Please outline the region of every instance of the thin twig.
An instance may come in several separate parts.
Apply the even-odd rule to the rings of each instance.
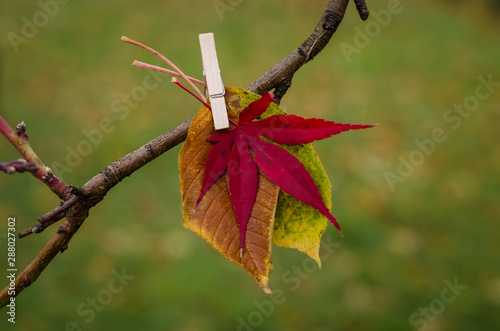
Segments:
[[[15,132],[6,121],[0,116],[0,131],[18,151],[28,163],[30,163],[37,167],[36,171],[32,172],[34,176],[40,180],[62,199],[65,199],[65,192],[68,186],[64,181],[54,175],[51,169],[45,166],[43,163],[33,150],[28,141],[28,136],[26,133],[26,125],[22,121],[16,128]]]
[[[205,106],[209,109],[211,110],[211,109],[210,105],[205,101],[207,100],[203,100],[191,91],[181,84],[177,78],[173,77],[171,81],[171,82],[175,84],[194,97],[199,101]]]
[[[33,227],[27,229],[17,234],[19,238],[23,238],[33,233],[41,233],[44,229],[58,221],[62,219],[66,216],[66,211],[77,203],[77,202],[83,198],[80,196],[73,196],[59,206],[55,208],[49,212],[41,216],[37,217],[39,224]]]
[[[31,162],[27,162],[26,160],[22,159],[17,159],[10,162],[0,162],[0,171],[2,171],[8,174],[13,174],[17,172],[22,173],[26,171],[33,173],[38,169],[37,165]]]

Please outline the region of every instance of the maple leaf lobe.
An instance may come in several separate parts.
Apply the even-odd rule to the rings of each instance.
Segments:
[[[203,187],[198,202],[214,182],[224,173],[223,168],[227,170],[229,174],[228,184],[232,202],[240,230],[240,249],[244,246],[246,231],[255,198],[256,187],[255,162],[262,172],[285,192],[316,209],[330,220],[342,235],[341,228],[324,203],[321,195],[311,176],[297,158],[281,147],[265,141],[261,137],[267,138],[278,144],[291,145],[300,145],[327,138],[333,135],[353,129],[365,129],[372,125],[355,125],[339,123],[314,118],[306,119],[296,115],[274,115],[261,120],[253,121],[263,114],[273,100],[273,96],[267,91],[261,98],[249,104],[239,115],[239,122],[235,128],[212,135],[208,140],[215,144],[210,152],[205,169],[205,176],[208,180],[203,179]],[[223,161],[213,160],[209,156],[223,158]],[[227,160],[227,148],[231,149],[229,160]],[[250,153],[249,149],[254,151],[255,161]],[[215,147],[223,143],[223,147]]]

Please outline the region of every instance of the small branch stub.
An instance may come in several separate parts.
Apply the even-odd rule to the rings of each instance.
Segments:
[[[365,0],[354,0],[356,7],[361,19],[364,21],[364,20],[368,19],[369,15],[369,11],[366,4]]]
[[[229,122],[224,97],[225,91],[220,72],[215,45],[214,37],[213,33],[199,34],[199,36],[204,72],[204,76],[206,81],[208,93],[210,100],[213,120],[215,129],[218,130],[229,128]]]
[[[16,132],[17,136],[23,139],[28,139],[28,135],[26,133],[26,125],[24,121],[23,121],[17,125],[16,128]]]
[[[30,162],[30,163],[23,159],[18,159],[13,161],[5,163],[4,162],[0,162],[0,171],[2,171],[8,174],[13,174],[17,172],[20,173],[27,171],[34,173],[38,168],[39,167],[35,164]]]

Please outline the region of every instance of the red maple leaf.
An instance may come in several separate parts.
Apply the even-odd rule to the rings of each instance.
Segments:
[[[369,128],[374,125],[356,125],[337,123],[316,118],[307,119],[294,115],[274,115],[262,120],[254,121],[259,115],[263,114],[273,100],[273,95],[267,92],[261,98],[248,105],[239,115],[239,121],[235,128],[213,134],[208,140],[215,144],[210,150],[204,167],[205,171],[201,191],[196,203],[195,208],[212,185],[227,171],[230,196],[240,230],[240,250],[244,245],[247,226],[255,202],[258,185],[258,168],[283,191],[306,204],[313,207],[327,217],[342,234],[341,228],[324,203],[321,195],[311,176],[304,166],[297,158],[281,147],[264,140],[261,136],[280,144],[291,145],[310,143],[316,140],[320,140],[348,130]]]

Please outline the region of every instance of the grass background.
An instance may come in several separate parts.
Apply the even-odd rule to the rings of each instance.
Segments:
[[[324,236],[337,245],[332,255],[322,249],[323,267],[319,272],[301,252],[273,247],[271,288],[282,296],[267,297],[243,270],[224,259],[197,236],[182,227],[177,162],[178,146],[122,182],[95,208],[64,254],[59,255],[35,283],[17,298],[17,324],[8,324],[5,307],[0,315],[1,329],[69,330],[73,322],[83,330],[315,330],[500,330],[499,220],[500,158],[498,153],[499,87],[455,128],[443,119],[445,112],[474,94],[481,75],[500,82],[500,42],[497,1],[401,1],[402,12],[396,15],[356,53],[347,58],[340,47],[343,42],[355,46],[356,29],[364,31],[367,23],[360,21],[352,3],[330,46],[294,76],[293,85],[281,104],[288,113],[349,123],[381,123],[374,129],[340,135],[314,144],[333,185],[333,212],[344,229],[342,240],[331,225]],[[7,36],[11,32],[20,35],[24,21],[42,10],[38,1],[1,2],[0,7],[0,114],[13,126],[24,119],[32,145],[45,164],[64,163],[70,149],[87,139],[82,132],[98,129],[101,119],[111,119],[114,128],[79,163],[61,176],[67,183],[80,186],[108,164],[194,115],[199,104],[172,84],[168,77],[123,118],[113,111],[112,104],[138,86],[149,72],[129,65],[134,59],[160,64],[150,53],[119,41],[122,34],[158,49],[189,74],[201,78],[201,60],[197,34],[214,31],[225,85],[245,87],[301,43],[316,24],[327,1],[242,1],[219,16],[212,1],[146,1],[67,2],[16,53]],[[16,216],[18,232],[35,224],[35,218],[54,208],[60,201],[29,174],[0,177],[0,267],[6,266],[6,218]],[[391,189],[386,178],[387,172],[398,174],[399,161],[418,149],[415,140],[430,139],[435,128],[441,128],[448,138],[409,175]],[[89,298],[96,297],[123,268],[135,278],[92,316],[85,305]],[[17,242],[17,267],[27,265],[54,232],[55,227]],[[445,280],[467,286],[453,302],[440,305]],[[6,162],[19,156],[6,140],[0,139],[0,160]],[[371,13],[387,9],[388,1],[369,1]],[[422,309],[429,309],[428,317],[421,315]],[[256,306],[265,306],[265,315]]]

